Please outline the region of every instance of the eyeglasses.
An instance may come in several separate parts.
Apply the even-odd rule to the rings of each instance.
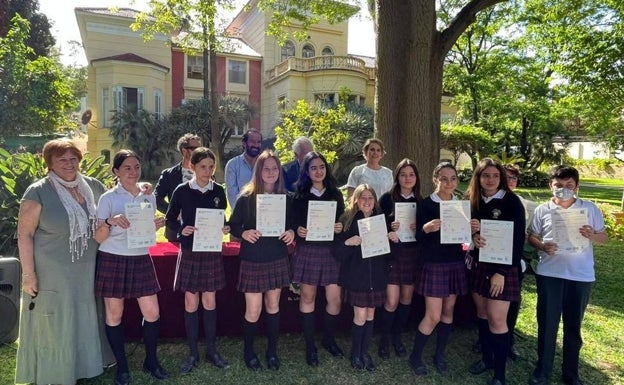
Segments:
[[[507,181],[508,180],[512,180],[517,181],[518,179],[518,177],[516,176],[506,176]]]
[[[184,149],[187,149],[192,151],[198,148],[197,146],[185,146]]]
[[[37,296],[37,294],[33,295],[35,296],[31,296],[31,301],[28,307],[29,311],[31,311],[35,308],[35,304],[34,300]]]

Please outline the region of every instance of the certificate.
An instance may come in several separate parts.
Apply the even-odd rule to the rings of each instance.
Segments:
[[[263,236],[270,237],[279,237],[285,230],[286,202],[286,194],[258,194],[256,197],[256,228]]]
[[[514,225],[514,221],[488,220],[481,220],[481,228],[480,233],[481,237],[485,239],[486,246],[479,249],[479,262],[484,262],[511,265],[513,258],[513,245]]]
[[[359,231],[359,235],[362,239],[361,248],[363,258],[367,258],[390,253],[390,247],[387,235],[385,216],[382,214],[362,219],[357,221]]]
[[[400,224],[399,228],[396,232],[401,242],[416,242],[415,232],[411,230],[411,225],[416,223],[416,202],[396,202],[395,205],[395,221],[398,221]]]
[[[334,238],[334,228],[337,205],[337,201],[314,201],[312,200],[308,202],[307,223],[306,227],[307,229],[306,241],[332,241]]]
[[[440,230],[441,242],[443,244],[450,244],[471,243],[470,210],[470,202],[467,200],[449,200],[449,201],[440,201],[440,214],[441,226]]]
[[[553,240],[557,245],[557,254],[564,253],[580,253],[591,244],[588,239],[581,235],[579,229],[588,224],[588,213],[586,209],[570,209],[561,210],[551,210],[552,220]]]
[[[125,215],[130,223],[130,226],[127,230],[127,247],[131,249],[148,247],[156,244],[156,229],[154,219],[155,211],[150,202],[143,202],[139,203],[125,203]]]
[[[193,234],[193,240],[192,251],[203,252],[221,252],[223,235],[222,230],[224,223],[224,210],[218,209],[196,208],[195,225],[196,229]]]

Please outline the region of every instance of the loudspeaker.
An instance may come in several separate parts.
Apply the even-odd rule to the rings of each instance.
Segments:
[[[18,258],[5,258],[0,255],[0,343],[13,343],[17,338],[18,334],[21,287],[21,266]]]

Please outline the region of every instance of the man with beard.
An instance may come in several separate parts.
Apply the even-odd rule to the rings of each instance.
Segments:
[[[177,146],[182,156],[182,161],[170,168],[163,170],[156,185],[154,193],[156,200],[157,208],[161,213],[166,214],[171,197],[176,187],[180,184],[188,181],[192,179],[194,174],[191,168],[191,164],[190,160],[192,152],[197,148],[201,146],[201,138],[195,134],[187,133],[178,139]],[[171,242],[177,242],[177,236],[176,231],[166,227],[165,232],[165,237]]]
[[[226,192],[229,205],[233,209],[241,189],[246,184],[251,180],[253,169],[257,158],[261,151],[262,135],[257,129],[250,129],[242,136],[242,143],[243,153],[229,160],[225,167],[225,176]]]

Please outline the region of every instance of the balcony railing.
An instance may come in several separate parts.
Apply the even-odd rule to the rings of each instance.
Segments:
[[[376,75],[376,69],[365,67],[365,62],[358,58],[346,56],[320,56],[311,58],[299,58],[291,57],[280,63],[272,69],[266,71],[266,79],[270,80],[280,76],[289,71],[294,71],[303,72],[325,70],[331,69],[348,70],[356,71],[365,75],[371,80],[374,80]]]

